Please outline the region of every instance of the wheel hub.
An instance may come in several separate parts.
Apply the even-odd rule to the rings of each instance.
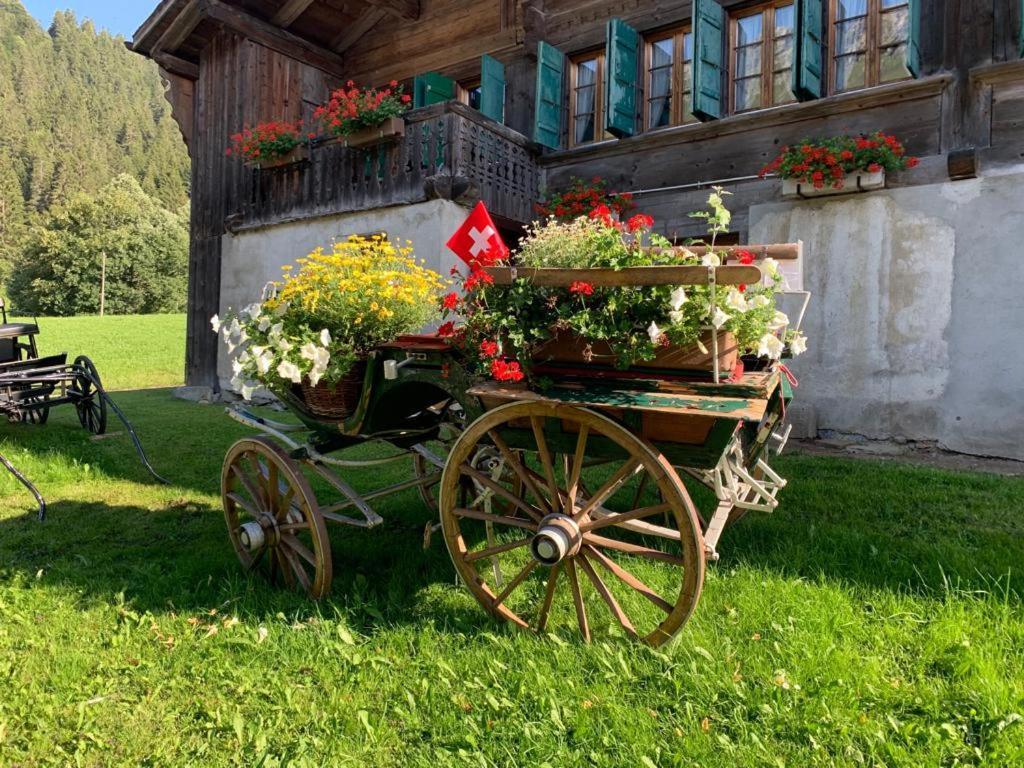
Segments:
[[[565,559],[578,554],[582,541],[582,535],[578,525],[574,519],[564,514],[552,514],[542,520],[537,533],[530,543],[530,549],[533,556],[538,562],[544,565],[553,566]]]
[[[262,526],[259,522],[251,521],[242,525],[239,530],[239,540],[244,548],[251,553],[259,550],[266,544],[266,537]]]

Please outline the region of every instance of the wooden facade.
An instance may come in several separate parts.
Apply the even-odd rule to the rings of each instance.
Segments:
[[[978,171],[1024,164],[1024,72],[1021,0],[911,0],[915,78],[736,114],[644,131],[643,92],[636,95],[635,131],[569,148],[567,85],[545,138],[546,148],[539,143],[538,47],[570,57],[607,48],[611,20],[637,33],[642,45],[659,31],[691,28],[692,0],[290,0],[163,0],[137,33],[130,47],[160,63],[170,85],[169,98],[189,147],[193,163],[188,382],[216,386],[216,338],[208,330],[207,319],[219,310],[221,237],[230,231],[440,197],[466,202],[482,198],[507,224],[526,223],[539,189],[562,187],[573,177],[603,176],[614,190],[636,192],[641,209],[653,215],[669,237],[696,234],[687,212],[701,206],[708,184],[725,182],[732,192],[736,234],[745,236],[748,206],[778,198],[778,182],[758,180],[755,173],[785,145],[805,137],[883,130],[897,134],[922,161],[918,168],[890,179],[890,186],[935,183]],[[479,83],[485,54],[505,67],[504,126],[459,103],[429,105],[408,114],[408,135],[398,143],[361,154],[332,143],[312,147],[307,165],[259,172],[224,154],[230,134],[264,120],[308,120],[334,87],[348,80],[371,86],[436,73],[463,88]],[[697,0],[728,21],[757,2]],[[829,0],[814,0],[827,16]],[[719,41],[728,55],[729,38]]]

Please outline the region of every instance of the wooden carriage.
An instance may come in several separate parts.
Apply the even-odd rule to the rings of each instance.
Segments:
[[[229,452],[223,470],[223,498],[229,534],[243,564],[321,598],[330,588],[332,568],[326,521],[373,528],[382,520],[369,504],[374,498],[414,488],[439,515],[439,526],[460,579],[488,613],[522,627],[542,630],[563,618],[589,640],[596,631],[622,632],[656,646],[674,636],[699,601],[706,560],[718,558],[718,541],[727,524],[751,510],[773,511],[785,481],[767,464],[770,451],[781,451],[788,436],[783,417],[793,390],[777,364],[760,362],[747,371],[624,370],[588,363],[548,365],[546,388],[470,379],[455,350],[433,337],[407,337],[376,351],[368,361],[360,406],[343,422],[327,422],[311,415],[298,398],[286,392],[282,397],[301,424],[272,423],[243,410],[232,410],[233,417],[263,431],[266,437],[240,440]],[[760,268],[754,266],[648,267],[619,270],[490,270],[498,287],[522,277],[561,287],[583,278],[594,285],[733,285],[761,280]],[[412,478],[372,492],[357,493],[340,475],[344,470],[394,461],[412,457]],[[357,461],[330,454],[369,440],[383,440],[398,450],[383,458]],[[706,485],[716,501],[702,512],[694,505],[686,481]],[[315,496],[304,470],[319,476],[339,495],[327,502]],[[746,246],[756,254],[797,257],[798,246]]]

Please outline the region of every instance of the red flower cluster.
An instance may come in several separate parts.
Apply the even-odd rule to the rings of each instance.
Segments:
[[[489,285],[494,283],[494,278],[483,269],[476,269],[468,275],[464,282],[464,287],[467,292],[475,290],[482,285]]]
[[[442,303],[442,308],[449,310],[454,310],[458,307],[459,299],[458,294],[454,292],[451,292],[444,296]]]
[[[589,184],[578,178],[573,178],[568,189],[550,196],[547,200],[536,205],[535,210],[542,217],[553,217],[562,222],[567,222],[586,215],[602,205],[620,215],[633,209],[632,195],[628,194],[615,194],[607,192],[606,182],[599,177],[594,177]]]
[[[735,254],[738,258],[741,265],[751,265],[755,259],[754,253],[744,249],[735,252]]]
[[[654,223],[654,218],[646,214],[638,214],[628,219],[627,226],[631,234],[641,230],[648,230],[652,228]]]
[[[480,345],[480,354],[482,359],[492,358],[497,356],[499,352],[499,346],[496,341],[484,339]]]
[[[226,151],[226,156],[239,155],[250,161],[273,160],[286,155],[301,143],[302,122],[293,123],[276,121],[259,124],[253,129],[247,128],[230,136],[231,145]]]
[[[494,359],[491,364],[491,376],[498,381],[511,381],[516,382],[520,381],[524,378],[524,374],[518,362],[514,361],[509,362],[501,359]]]
[[[820,140],[807,140],[796,146],[783,146],[781,154],[759,171],[762,177],[773,173],[785,179],[795,179],[803,183],[811,183],[816,188],[823,188],[827,183],[839,190],[843,187],[845,178],[849,173],[904,170],[918,165],[917,158],[907,156],[904,147],[895,136],[885,134],[879,131],[869,136],[850,137],[846,136]]]
[[[314,113],[314,117],[323,124],[326,130],[333,135],[347,135],[362,129],[375,127],[392,117],[398,117],[408,109],[411,98],[397,81],[392,80],[388,87],[383,89],[368,88],[362,89],[358,87],[350,80],[345,87],[334,91],[326,105],[318,107]]]
[[[589,283],[582,281],[575,281],[569,285],[569,292],[572,293],[587,296],[593,295],[594,291],[594,287]]]
[[[455,335],[455,326],[453,321],[448,321],[439,326],[437,331],[437,335],[442,338],[450,338]]]

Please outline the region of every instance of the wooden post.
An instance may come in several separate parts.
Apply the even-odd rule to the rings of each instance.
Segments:
[[[100,297],[100,308],[99,313],[100,317],[103,317],[105,313],[105,291],[106,275],[107,255],[105,251],[101,255],[101,274]]]

